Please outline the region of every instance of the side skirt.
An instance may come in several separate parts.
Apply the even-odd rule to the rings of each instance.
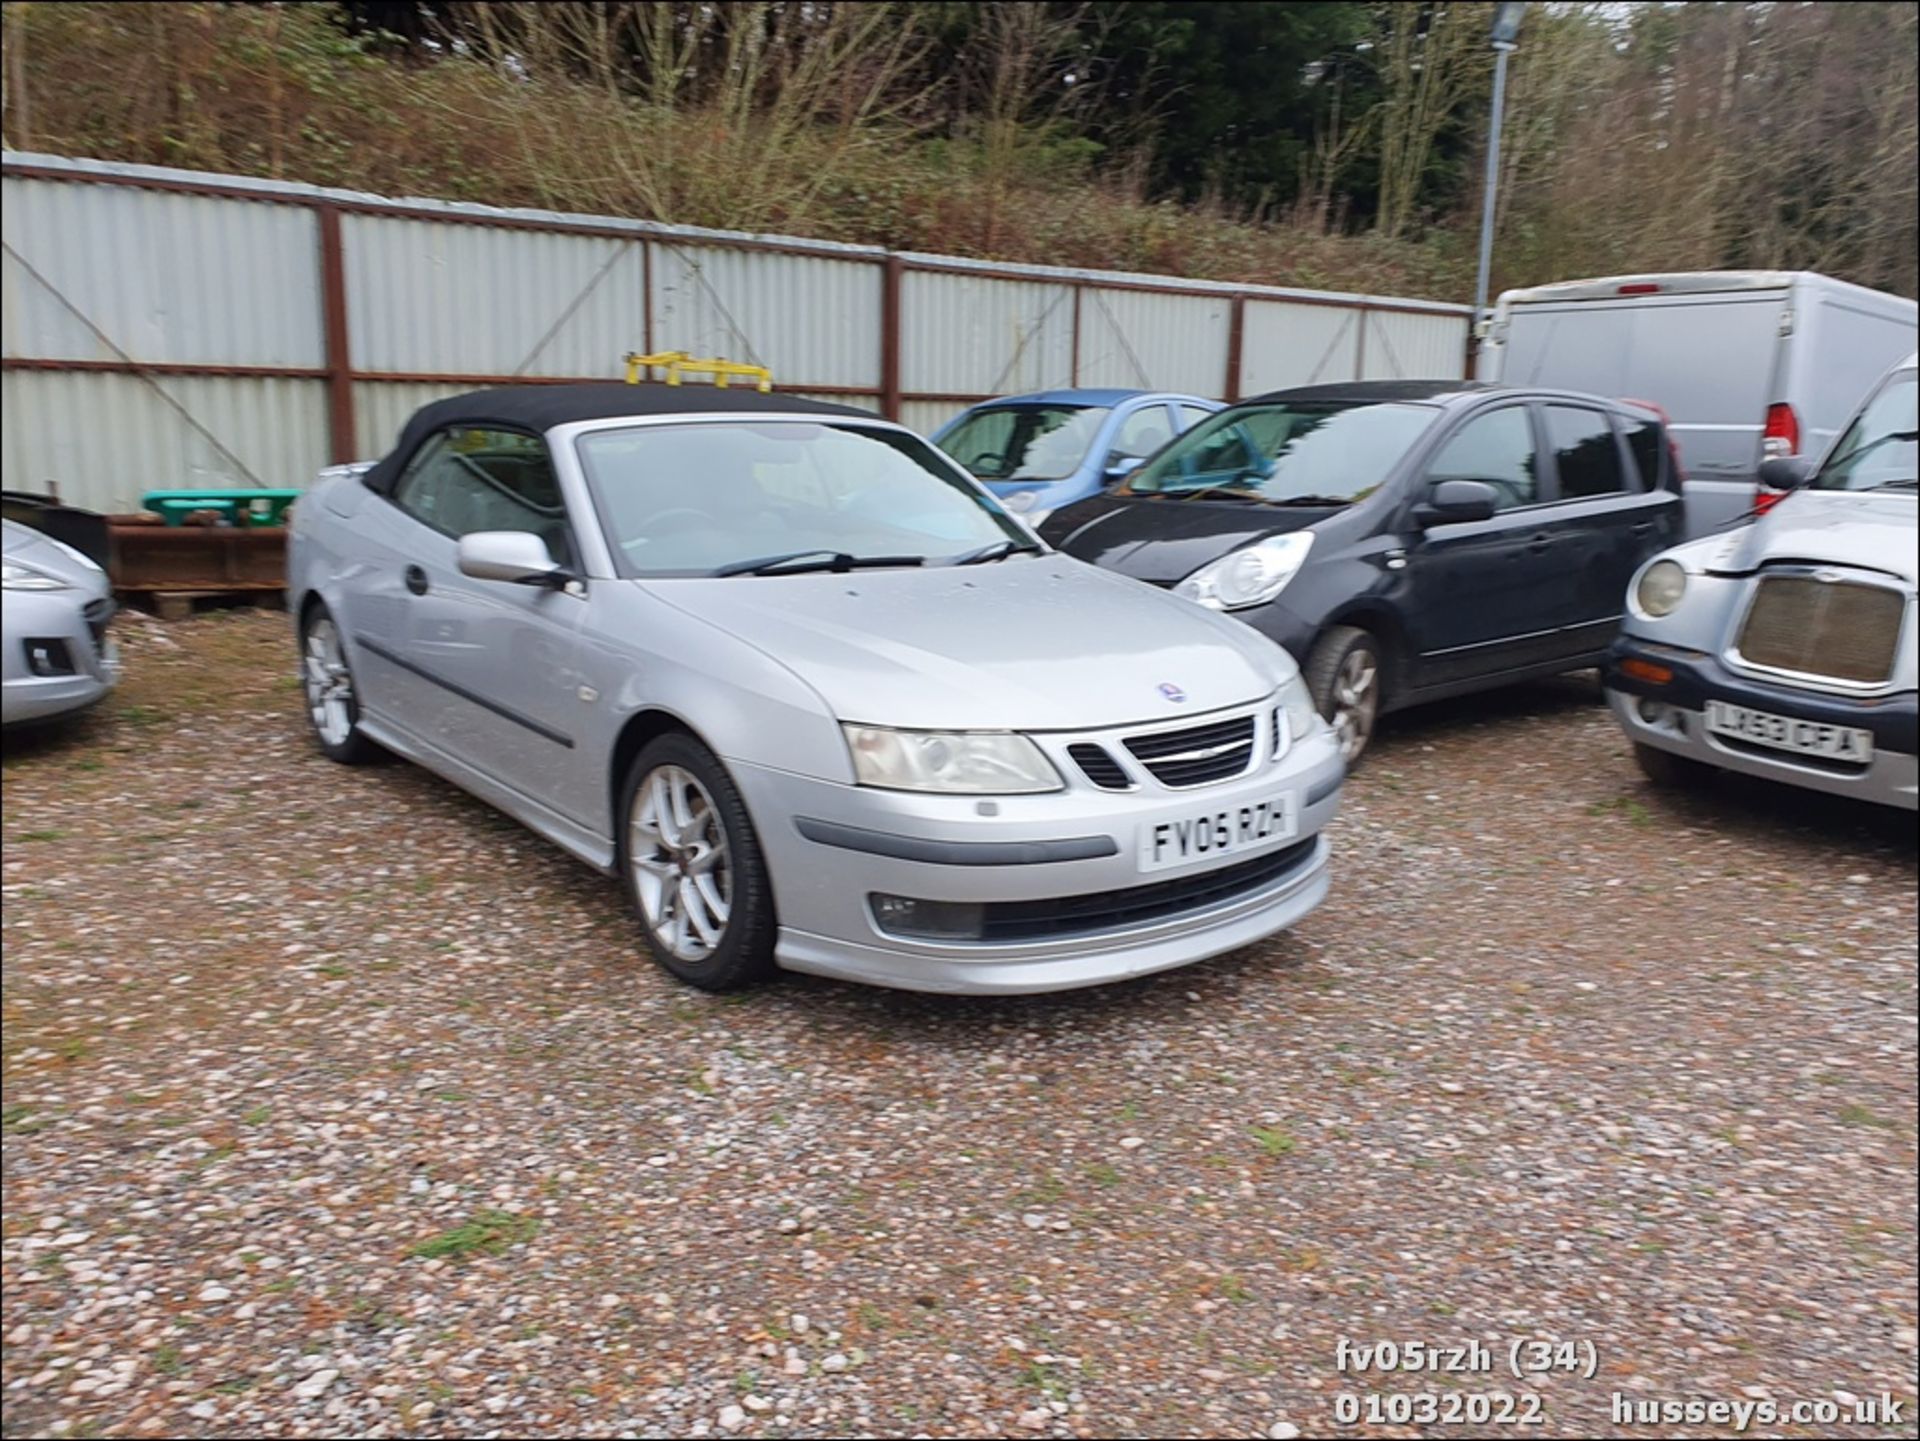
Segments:
[[[605,874],[615,873],[615,849],[607,837],[601,836],[492,778],[443,751],[363,712],[359,724],[368,737],[400,756],[445,779],[520,822],[535,833]]]

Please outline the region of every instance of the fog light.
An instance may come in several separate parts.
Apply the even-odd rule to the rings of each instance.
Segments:
[[[76,669],[70,652],[63,639],[53,638],[49,639],[28,639],[25,644],[26,655],[29,668],[35,675],[52,677],[76,674]]]
[[[946,940],[979,940],[983,923],[983,904],[920,899],[875,893],[869,897],[874,920],[882,930],[894,935]]]
[[[1638,701],[1637,708],[1641,719],[1647,724],[1658,727],[1668,727],[1673,724],[1675,717],[1675,709],[1666,703],[1644,698]]]

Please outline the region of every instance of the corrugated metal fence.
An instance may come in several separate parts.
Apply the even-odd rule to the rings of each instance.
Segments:
[[[441,395],[495,383],[619,377],[626,351],[683,350],[770,365],[781,390],[872,408],[928,431],[962,406],[991,395],[1067,385],[1159,387],[1230,399],[1288,385],[1352,378],[1463,376],[1469,308],[1432,302],[1005,264],[586,216],[379,197],[319,187],[8,152],[3,158],[4,460],[8,488],[57,491],[65,502],[104,511],[134,510],[141,492],[159,486],[301,485],[321,464],[382,454],[411,410]]]

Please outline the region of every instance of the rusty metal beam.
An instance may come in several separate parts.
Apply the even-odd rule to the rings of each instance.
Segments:
[[[901,335],[902,305],[901,286],[902,264],[897,256],[889,255],[884,262],[882,278],[881,329],[881,409],[886,418],[897,421],[901,413]]]
[[[1237,402],[1241,397],[1241,381],[1244,339],[1246,295],[1236,293],[1231,300],[1230,306],[1226,369],[1222,398],[1229,403]]]
[[[320,242],[322,314],[328,385],[329,438],[331,459],[336,464],[352,461],[358,453],[349,330],[341,216],[338,207],[323,204],[317,211]]]
[[[228,365],[193,362],[153,362],[116,359],[75,359],[8,356],[0,359],[0,368],[7,370],[88,372],[159,376],[199,376],[268,379],[326,379],[329,373],[325,368],[284,366]]]

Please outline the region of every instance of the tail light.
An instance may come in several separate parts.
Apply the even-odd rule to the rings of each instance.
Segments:
[[[1800,429],[1797,417],[1791,405],[1783,402],[1771,405],[1767,410],[1763,434],[1763,454],[1767,459],[1798,454],[1800,443]]]
[[[1763,459],[1797,455],[1800,447],[1800,429],[1797,415],[1790,404],[1782,402],[1768,406],[1763,433]],[[1764,515],[1787,494],[1762,484],[1756,486],[1753,510],[1756,515]]]

